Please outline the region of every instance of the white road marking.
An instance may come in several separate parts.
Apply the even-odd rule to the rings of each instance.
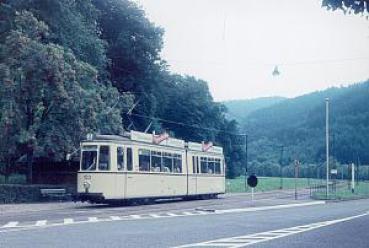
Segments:
[[[16,227],[17,226],[19,222],[15,221],[11,222],[10,222],[3,226],[1,227],[3,228],[7,228]]]
[[[98,218],[96,217],[88,217],[88,221],[91,222],[98,222]]]
[[[37,227],[41,226],[45,226],[47,224],[47,220],[38,220],[40,221],[36,221],[35,226],[39,226]]]
[[[275,239],[284,237],[308,231],[331,225],[338,223],[352,220],[361,217],[369,215],[368,211],[367,213],[362,214],[340,219],[309,224],[310,225],[305,225],[288,228],[281,229],[272,231],[258,233],[241,236],[226,238],[219,239],[208,241],[190,244],[179,246],[173,247],[176,248],[204,247],[218,247],[220,246],[230,248],[236,248],[243,247],[258,243],[269,241]]]
[[[20,225],[19,222],[10,222],[5,225],[0,227],[0,232],[18,231],[40,227],[48,227],[65,225],[76,224],[81,224],[101,222],[112,221],[126,220],[137,219],[159,218],[170,217],[181,217],[201,215],[220,214],[234,213],[241,212],[250,212],[277,209],[290,208],[294,207],[315,205],[320,204],[326,203],[322,201],[317,201],[315,202],[309,202],[298,204],[281,205],[262,207],[246,208],[230,209],[210,211],[199,211],[201,210],[186,211],[174,213],[168,212],[161,215],[157,214],[136,215],[118,216],[107,216],[107,218],[88,217],[88,221],[76,221],[70,218],[63,219],[62,222],[54,223],[47,223],[47,220],[42,220],[38,221],[33,225]],[[301,227],[299,228],[305,229]],[[292,231],[286,232],[288,233]]]
[[[139,215],[138,215],[130,215],[128,216],[134,219],[139,219],[143,217]]]
[[[196,214],[201,215],[206,215],[215,213],[215,211],[211,212],[213,211],[200,211],[196,210],[198,211],[194,211]]]
[[[214,212],[218,214],[231,213],[247,212],[262,211],[266,210],[283,209],[297,207],[309,206],[325,204],[325,201],[314,201],[310,202],[300,203],[294,204],[276,205],[272,206],[256,207],[229,209],[221,210],[217,210]]]
[[[114,221],[117,221],[122,219],[118,216],[110,216],[110,219]]]
[[[189,215],[187,216],[191,215],[195,215],[196,214],[192,212],[188,212],[186,211],[181,213],[184,215]]]
[[[70,218],[65,218],[64,220],[64,224],[66,224],[66,225],[74,223],[74,219]]]

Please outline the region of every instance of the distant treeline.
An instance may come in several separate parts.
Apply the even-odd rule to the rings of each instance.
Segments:
[[[214,102],[206,82],[191,76],[183,76],[171,74],[166,63],[160,56],[163,44],[164,30],[150,22],[141,8],[135,2],[124,0],[3,0],[0,5],[0,173],[7,174],[15,164],[27,165],[30,181],[32,164],[37,160],[64,161],[67,153],[73,152],[87,133],[120,134],[125,129],[146,130],[160,132],[166,130],[176,137],[194,141],[212,141],[224,147],[229,170],[241,166],[244,157],[239,146],[235,145],[237,136],[229,134],[238,132],[236,122],[225,119],[226,108],[222,104]]]
[[[330,145],[331,167],[354,163],[359,165],[369,165],[369,81],[347,87],[332,88],[290,99],[286,99],[268,107],[258,109],[249,114],[240,124],[245,132],[249,134],[249,156],[250,166],[254,168],[256,173],[268,176],[277,176],[280,164],[284,167],[293,165],[296,159],[304,166],[318,167],[325,162],[326,153],[325,142],[325,98],[329,98],[330,110]]]

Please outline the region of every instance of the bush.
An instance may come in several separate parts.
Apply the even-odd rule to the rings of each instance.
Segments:
[[[11,184],[0,184],[0,203],[22,203],[46,201],[40,193],[40,189],[51,188],[66,188],[68,193],[75,194],[75,188],[71,186],[57,185],[31,185]]]

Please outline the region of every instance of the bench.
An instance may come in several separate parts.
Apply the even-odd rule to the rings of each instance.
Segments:
[[[40,189],[40,192],[43,198],[52,199],[65,200],[69,198],[70,198],[70,194],[67,194],[65,188],[49,188],[47,189]]]

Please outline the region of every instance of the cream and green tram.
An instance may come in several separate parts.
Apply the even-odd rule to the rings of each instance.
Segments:
[[[214,197],[225,192],[224,156],[222,148],[215,146],[206,146],[202,143],[185,142],[181,140],[157,135],[132,131],[126,135],[122,136],[106,135],[98,135],[90,139],[81,142],[80,168],[77,180],[78,201],[88,201],[92,203],[120,202],[132,200],[175,198],[207,198]]]

